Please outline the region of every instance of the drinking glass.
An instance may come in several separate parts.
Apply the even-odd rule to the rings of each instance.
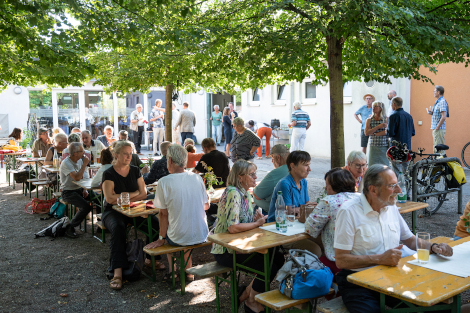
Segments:
[[[418,232],[416,235],[416,243],[418,258],[418,262],[422,264],[425,264],[429,262],[429,256],[431,243],[430,242],[430,234],[425,232]]]
[[[286,206],[287,220],[288,227],[292,227],[295,220],[295,208],[292,206]]]
[[[122,208],[120,209],[124,210],[130,209],[130,204],[129,193],[125,192],[124,192],[119,195],[121,196],[117,198],[117,204]]]
[[[39,159],[40,158],[42,157],[42,150],[38,150]]]

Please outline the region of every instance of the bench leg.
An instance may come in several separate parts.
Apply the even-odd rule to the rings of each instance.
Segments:
[[[180,275],[181,289],[180,294],[183,295],[185,294],[185,277],[186,279],[185,270],[186,265],[185,258],[185,251],[183,250],[181,251],[180,252]],[[191,255],[191,253],[188,257],[188,262]]]

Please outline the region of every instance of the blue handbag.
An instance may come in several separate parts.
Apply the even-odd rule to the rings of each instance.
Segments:
[[[49,216],[52,217],[59,219],[60,218],[64,217],[66,208],[67,206],[64,204],[60,202],[60,197],[53,205],[50,210],[49,212]]]
[[[283,279],[279,285],[279,289],[281,293],[293,299],[303,299],[316,298],[328,294],[332,285],[333,279],[333,272],[321,262],[316,255],[306,250],[291,249],[285,265],[289,262],[293,262],[287,266],[293,274],[289,274]]]

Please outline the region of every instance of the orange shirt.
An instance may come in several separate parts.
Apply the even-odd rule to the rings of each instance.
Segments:
[[[468,221],[469,217],[468,215],[470,212],[470,201],[469,201],[466,206],[463,214],[460,218],[456,225],[454,236],[457,236],[463,238],[464,238],[470,235],[469,234],[466,229],[465,225],[465,221],[463,221],[463,219],[467,219]]]
[[[192,168],[196,167],[196,166],[200,159],[204,154],[205,153],[194,153],[188,152],[188,159],[186,168]]]

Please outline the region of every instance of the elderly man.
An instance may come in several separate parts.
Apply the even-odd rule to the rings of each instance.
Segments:
[[[367,169],[368,164],[367,163],[367,157],[363,152],[359,151],[351,151],[347,158],[347,165],[342,168],[350,171],[354,178],[356,183],[356,192],[362,192],[363,188],[363,177]]]
[[[101,141],[92,139],[90,131],[86,130],[85,130],[81,132],[81,136],[83,144],[85,149],[91,152],[94,158],[96,158],[98,154],[99,152],[100,154],[102,150],[106,148],[104,144]]]
[[[144,116],[142,112],[142,105],[140,104],[136,104],[136,110],[134,110],[131,114],[131,121],[130,119],[131,124],[130,128],[133,132],[133,134],[134,144],[137,151],[137,154],[141,154],[141,148],[142,136],[144,129]]]
[[[363,96],[365,101],[366,101],[366,105],[364,105],[358,110],[354,113],[354,116],[359,123],[361,123],[361,143],[362,151],[365,155],[367,152],[367,146],[369,138],[369,136],[366,136],[364,132],[365,131],[366,121],[368,117],[372,114],[372,104],[375,100],[375,97],[371,94],[367,94]],[[358,116],[359,114],[361,117],[360,119]]]
[[[390,117],[392,113],[394,113],[395,112],[392,106],[392,99],[397,96],[397,94],[395,90],[390,90],[388,94],[387,93],[387,97],[389,101],[389,107],[387,111],[387,116]]]
[[[208,233],[205,210],[209,208],[207,193],[202,178],[198,175],[194,173],[185,171],[187,156],[187,152],[181,145],[171,145],[168,150],[167,157],[167,165],[170,175],[160,179],[156,190],[154,203],[155,207],[159,208],[159,222],[160,228],[158,240],[146,246],[146,248],[153,248],[161,246],[166,242],[171,245],[176,246],[189,246],[201,243],[206,240]],[[192,266],[191,258],[188,259],[190,249],[186,251],[187,269]],[[170,255],[168,255],[170,265]],[[171,266],[169,270],[171,274]],[[191,279],[194,277],[187,277]]]
[[[253,194],[255,203],[258,207],[262,208],[264,212],[268,212],[273,194],[273,190],[278,182],[289,174],[288,168],[286,164],[286,160],[289,154],[289,152],[286,146],[282,144],[277,144],[271,149],[270,154],[274,169],[267,174],[264,178],[254,189]]]
[[[76,127],[74,127],[71,131],[71,133],[81,133],[81,132],[80,128]]]
[[[48,129],[40,127],[38,131],[38,139],[34,141],[32,148],[32,153],[34,157],[39,157],[38,151],[41,150],[42,152],[42,156],[45,156],[50,147],[52,147],[52,142],[49,136],[49,134]]]
[[[436,145],[441,144],[445,144],[446,122],[446,118],[449,117],[449,108],[447,103],[444,97],[444,86],[436,85],[434,89],[434,97],[437,99],[435,103],[432,107],[426,109],[428,114],[432,115],[431,126],[433,138],[433,145],[434,153],[440,153],[443,151],[437,151],[435,148]]]
[[[292,130],[292,134],[291,147],[290,152],[298,150],[304,151],[304,145],[306,137],[306,131],[310,128],[311,124],[309,116],[307,112],[301,110],[301,103],[297,101],[294,104],[294,111],[292,114],[292,122],[288,126],[293,128]]]
[[[163,156],[160,160],[155,161],[152,165],[150,169],[150,172],[143,175],[143,178],[146,185],[151,184],[165,176],[169,175],[169,172],[167,166],[167,159],[166,157],[169,146],[170,148],[171,142],[165,141],[161,143],[161,152]]]
[[[184,101],[183,105],[183,109],[180,113],[180,115],[174,129],[176,132],[177,127],[180,126],[181,136],[182,142],[185,142],[186,137],[187,138],[193,138],[194,128],[196,124],[196,117],[194,113],[194,112],[189,109],[189,103]]]
[[[84,189],[75,184],[74,181],[78,181],[84,178],[89,178],[87,168],[89,160],[84,154],[84,148],[82,143],[74,142],[69,145],[69,156],[62,161],[59,171],[61,188],[61,196],[64,201],[79,208],[79,210],[75,215],[67,228],[65,235],[71,238],[76,238],[75,227],[79,225],[93,208],[90,204],[90,194]]]
[[[161,155],[160,146],[163,141],[164,134],[165,130],[164,120],[164,113],[161,108],[162,104],[162,99],[155,99],[155,106],[152,110],[150,114],[150,122],[152,122],[153,130],[153,155],[157,156]]]
[[[114,130],[112,126],[108,125],[103,129],[104,135],[99,136],[95,139],[98,140],[106,147],[110,146],[113,142],[117,141],[116,140],[113,136],[113,134]]]
[[[336,276],[337,283],[344,302],[350,313],[371,313],[380,312],[379,299],[380,295],[378,292],[347,282],[347,275],[377,265],[397,266],[402,254],[403,244],[412,250],[416,250],[416,238],[411,232],[396,206],[396,195],[401,192],[395,173],[388,166],[377,164],[369,168],[364,177],[364,189],[361,196],[344,203],[337,214],[334,244],[336,263],[337,267],[342,269]],[[431,253],[438,253],[445,256],[452,256],[452,247],[444,243],[432,244],[429,248]],[[386,303],[390,306],[395,306],[400,300],[387,296]]]

